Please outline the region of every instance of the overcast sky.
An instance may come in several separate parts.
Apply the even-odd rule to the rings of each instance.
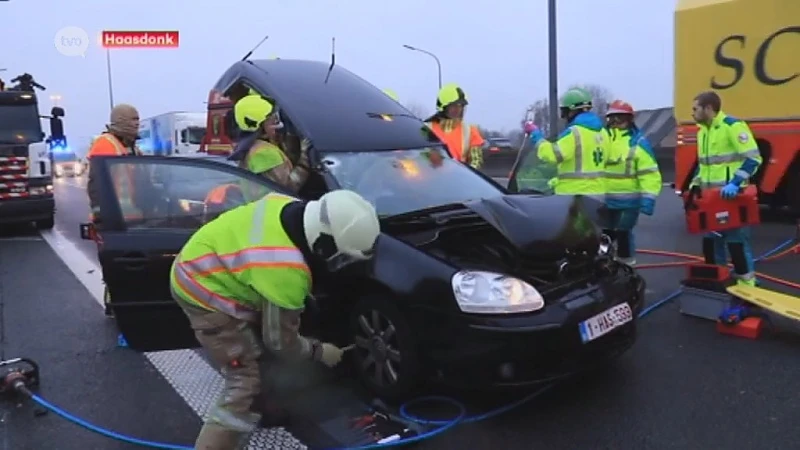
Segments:
[[[0,77],[6,80],[27,71],[48,88],[42,95],[42,107],[50,109],[50,95],[59,94],[66,111],[66,133],[77,140],[101,132],[108,119],[109,106],[105,50],[93,41],[85,57],[66,57],[57,51],[53,41],[58,30],[69,25],[85,29],[93,38],[103,30],[179,30],[180,49],[118,49],[111,52],[114,102],[128,102],[138,107],[142,118],[174,110],[204,111],[208,92],[224,69],[239,59],[267,33],[271,38],[252,56],[329,60],[331,37],[336,36],[337,63],[380,87],[396,90],[402,102],[422,104],[433,109],[437,87],[436,63],[428,56],[401,48],[405,43],[434,52],[442,61],[444,82],[459,82],[469,97],[468,121],[501,130],[517,126],[527,104],[547,95],[548,72],[546,0],[454,1],[406,0],[394,2],[355,0],[276,0],[201,1],[137,0],[128,2],[99,0],[60,2],[53,0],[12,0],[0,3],[2,53],[0,57]],[[598,83],[642,109],[672,105],[672,39],[675,0],[559,0],[559,86],[580,82]]]

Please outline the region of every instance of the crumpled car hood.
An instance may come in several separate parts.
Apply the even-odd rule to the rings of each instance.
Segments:
[[[597,225],[601,223],[603,207],[601,202],[588,197],[576,196],[559,196],[507,195],[499,197],[465,202],[464,206],[480,216],[499,231],[513,245],[526,254],[542,257],[562,257],[569,251],[585,251],[595,255],[599,245]]]

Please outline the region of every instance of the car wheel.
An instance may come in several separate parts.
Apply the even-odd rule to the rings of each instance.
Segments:
[[[48,230],[53,228],[54,226],[54,216],[50,216],[49,218],[36,221],[35,224],[37,229],[42,230]]]
[[[356,371],[362,383],[372,392],[382,399],[400,399],[410,397],[422,381],[422,372],[413,333],[404,316],[390,300],[382,297],[368,296],[357,303],[351,313],[351,330],[355,347],[352,352]]]

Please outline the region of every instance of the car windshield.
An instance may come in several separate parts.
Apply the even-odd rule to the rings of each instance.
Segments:
[[[13,105],[0,105],[0,143],[23,143],[38,142],[42,140],[42,130],[37,108],[35,104],[15,104]]]
[[[429,148],[389,151],[361,152],[339,152],[324,154],[323,161],[342,188],[358,192],[374,205],[379,215],[384,217],[447,204],[483,198],[497,197],[505,193],[500,187],[481,177],[461,163],[454,160],[441,148]]]
[[[200,127],[190,126],[185,129],[184,132],[185,143],[199,145],[201,143],[206,131],[206,127]]]
[[[541,160],[537,157],[534,149],[526,148],[523,152],[523,159],[514,173],[509,186],[516,186],[516,191],[534,191],[543,194],[553,194],[554,190],[557,171],[555,164],[548,163]]]

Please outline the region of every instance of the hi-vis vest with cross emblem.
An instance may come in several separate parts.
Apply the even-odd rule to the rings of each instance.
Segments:
[[[757,144],[748,125],[744,121],[731,117],[720,111],[710,125],[700,125],[697,133],[698,167],[691,185],[697,185],[704,189],[724,186],[732,181],[736,181],[738,185],[745,186],[761,164],[762,158]]]
[[[536,144],[537,157],[546,163],[556,164],[557,170],[557,181],[554,189],[556,195],[602,195],[605,191],[603,176],[606,157],[610,148],[610,137],[606,129],[595,131],[579,125],[572,125],[562,132],[555,143],[551,143],[543,139]]]
[[[176,299],[205,310],[222,312],[245,321],[258,322],[264,303],[268,302],[286,309],[297,310],[303,308],[312,283],[310,270],[301,252],[295,245],[284,230],[280,220],[280,214],[284,207],[297,199],[277,194],[269,194],[259,200],[229,211],[200,228],[190,239],[176,258],[172,266],[170,280],[173,295]]]
[[[654,153],[647,139],[637,130],[611,130],[612,138],[609,155],[606,159],[605,172],[605,193],[606,205],[612,209],[639,209],[642,199],[656,199],[662,188],[662,179]]]

